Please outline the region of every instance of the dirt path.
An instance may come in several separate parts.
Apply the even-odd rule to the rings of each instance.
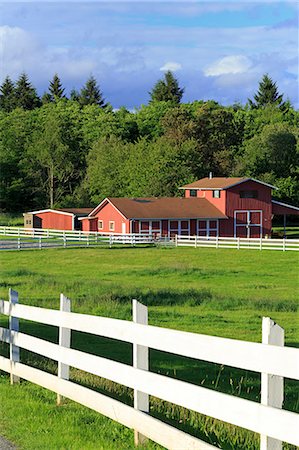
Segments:
[[[16,448],[15,446],[4,438],[0,436],[0,450],[15,450]]]

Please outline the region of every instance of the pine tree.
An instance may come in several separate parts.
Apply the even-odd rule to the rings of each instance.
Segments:
[[[59,99],[65,97],[64,92],[65,90],[62,86],[61,80],[57,74],[55,74],[52,81],[50,81],[49,90],[49,91],[52,101],[55,101],[55,99]]]
[[[44,105],[52,102],[53,101],[52,98],[51,94],[47,92],[45,92],[42,97],[41,100],[42,105]]]
[[[179,104],[184,92],[184,88],[180,88],[177,80],[174,76],[171,71],[167,71],[164,76],[164,80],[158,80],[154,87],[150,93],[151,97],[151,102],[158,101],[170,101],[175,104]]]
[[[80,98],[80,93],[74,88],[73,88],[70,93],[70,99],[71,101],[75,101],[79,102]]]
[[[283,94],[279,94],[277,86],[275,82],[266,74],[265,74],[259,84],[259,88],[258,92],[254,96],[254,101],[248,99],[249,104],[252,109],[261,108],[271,105],[275,105],[281,109],[284,109]]]
[[[29,81],[28,77],[26,73],[22,73],[18,79],[16,85],[15,93],[16,97],[16,106],[27,110],[31,110],[39,106],[40,106],[40,100],[37,94],[36,90]]]
[[[93,104],[95,104],[101,107],[105,106],[104,98],[103,100],[102,94],[97,84],[96,80],[92,75],[87,81],[82,89],[81,88],[79,101],[82,106]]]
[[[14,84],[10,78],[11,77],[7,76],[0,87],[0,109],[6,112],[10,112],[11,111],[15,108],[16,104],[15,88]]]

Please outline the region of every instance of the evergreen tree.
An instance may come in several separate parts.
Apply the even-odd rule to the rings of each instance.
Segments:
[[[80,94],[77,90],[73,88],[70,93],[70,99],[71,101],[75,101],[79,102],[80,98]]]
[[[254,96],[254,101],[248,99],[249,104],[252,109],[260,108],[264,108],[270,105],[275,105],[282,109],[284,108],[285,104],[283,101],[283,94],[279,94],[277,86],[275,82],[266,74],[265,74],[259,84],[259,88],[258,92]]]
[[[158,101],[170,101],[175,104],[179,104],[184,92],[184,88],[180,88],[177,80],[174,76],[171,71],[167,71],[164,76],[164,80],[158,80],[154,87],[150,93],[151,97],[151,102]]]
[[[61,80],[60,79],[57,74],[55,74],[52,81],[50,81],[49,90],[49,91],[52,101],[55,101],[55,99],[59,99],[65,97],[64,92],[65,89],[62,86]]]
[[[18,79],[16,85],[15,93],[16,97],[16,106],[21,107],[26,110],[31,110],[39,106],[40,106],[40,100],[37,94],[36,90],[29,81],[28,77],[26,73],[22,73]]]
[[[42,105],[44,105],[52,102],[53,101],[52,98],[51,94],[47,92],[45,92],[42,97],[41,99]]]
[[[16,105],[15,88],[14,84],[8,75],[0,87],[0,109],[6,112],[10,112],[14,109]]]
[[[80,93],[79,101],[82,106],[88,105],[95,104],[101,107],[105,106],[104,98],[103,100],[102,94],[97,84],[96,80],[92,75],[87,81],[81,90]]]

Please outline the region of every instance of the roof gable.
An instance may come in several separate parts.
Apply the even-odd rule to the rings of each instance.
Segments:
[[[201,179],[189,184],[182,187],[179,189],[187,189],[210,190],[224,190],[240,184],[248,181],[252,181],[266,186],[272,189],[278,189],[274,186],[266,183],[253,178],[245,177],[216,177],[210,178],[206,177],[206,178]]]

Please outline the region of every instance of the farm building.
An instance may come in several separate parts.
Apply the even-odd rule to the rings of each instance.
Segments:
[[[92,208],[66,208],[64,209],[46,209],[35,211],[28,212],[23,214],[24,218],[24,228],[42,228],[46,229],[69,230],[81,229],[81,224],[78,219],[87,216],[92,210]]]
[[[208,177],[179,188],[184,191],[184,197],[150,198],[105,198],[95,209],[75,210],[45,210],[30,213],[34,224],[35,216],[42,217],[41,228],[73,229],[80,228],[84,231],[96,231],[106,233],[137,233],[171,237],[177,234],[186,235],[236,237],[249,237],[253,238],[271,236],[272,215],[299,215],[299,208],[272,200],[271,192],[275,187],[263,182],[249,178],[232,178]],[[81,211],[81,216],[76,215],[75,211]]]

